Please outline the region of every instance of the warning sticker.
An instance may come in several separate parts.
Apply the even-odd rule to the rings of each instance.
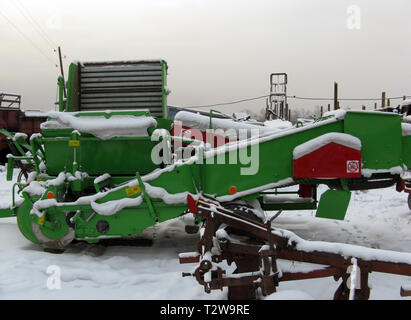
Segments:
[[[78,140],[69,140],[69,143],[68,143],[70,147],[78,147],[80,145],[80,141]]]
[[[360,164],[359,160],[350,160],[348,161],[347,162],[347,173],[359,173],[360,171]]]
[[[129,197],[133,195],[137,194],[141,192],[141,188],[140,186],[137,186],[133,187],[129,187],[125,189],[127,196]]]

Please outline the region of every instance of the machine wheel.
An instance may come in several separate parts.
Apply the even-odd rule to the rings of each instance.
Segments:
[[[34,223],[30,213],[33,208],[33,202],[26,200],[17,208],[17,223],[20,231],[26,239],[36,244],[42,244],[45,249],[50,252],[56,252],[63,251],[74,239],[75,233],[74,226],[69,219],[73,216],[73,212],[64,213],[52,208],[47,211],[45,224],[41,225]]]
[[[70,227],[67,223],[67,219],[66,215],[60,212],[56,212],[51,214],[47,214],[47,225],[39,225],[33,222],[32,223],[32,229],[35,236],[48,252],[56,251],[59,252],[63,250],[73,241],[75,233],[73,228]]]
[[[409,194],[408,197],[408,206],[411,211],[411,194]]]

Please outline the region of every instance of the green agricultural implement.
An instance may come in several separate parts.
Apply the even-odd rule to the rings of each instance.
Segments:
[[[343,220],[349,203],[351,191],[389,187],[395,185],[400,192],[406,188],[401,176],[411,165],[411,125],[403,124],[399,115],[386,113],[340,110],[309,124],[280,131],[271,131],[264,127],[227,120],[209,118],[182,111],[172,121],[167,119],[167,64],[161,60],[144,60],[95,63],[71,63],[67,84],[59,77],[59,112],[48,112],[48,121],[42,124],[41,133],[32,135],[28,141],[24,136],[14,136],[2,131],[14,146],[13,153],[8,156],[7,179],[11,180],[16,165],[23,170],[13,188],[12,207],[0,211],[0,217],[16,216],[20,231],[30,241],[50,250],[63,250],[74,240],[95,243],[108,239],[132,239],[151,226],[195,211],[195,201],[211,202],[248,218],[258,219],[260,211],[317,209],[317,217]],[[317,202],[317,187],[322,183],[330,189]],[[222,137],[224,142],[214,146],[214,140]],[[195,224],[205,219],[196,214]],[[20,195],[19,201],[14,198],[15,188]],[[62,92],[67,85],[67,100]],[[194,205],[190,205],[189,199],[194,199]]]
[[[26,239],[50,248],[62,249],[75,239],[94,243],[106,238],[129,238],[140,234],[145,228],[187,213],[187,196],[213,200],[229,206],[251,207],[266,210],[296,210],[317,208],[316,189],[319,184],[327,184],[330,188],[319,201],[317,216],[326,218],[343,219],[350,199],[350,191],[390,186],[401,182],[400,174],[411,165],[411,138],[399,115],[389,113],[342,111],[319,120],[313,124],[277,132],[261,131],[244,139],[238,139],[214,148],[204,142],[193,134],[184,137],[170,134],[176,125],[167,118],[167,91],[166,84],[167,64],[161,60],[77,63],[70,64],[67,86],[67,99],[63,99],[63,84],[60,77],[60,111],[49,113],[48,121],[42,124],[41,134],[35,134],[27,141],[22,137],[14,138],[8,134],[16,152],[8,157],[8,179],[12,178],[12,169],[19,164],[27,178],[20,176],[15,186],[24,201],[13,200],[11,208],[2,211],[1,216],[16,215],[19,227]],[[180,119],[183,127],[187,122],[192,126],[198,116],[183,112],[175,119]],[[191,148],[189,157],[177,156],[177,144],[183,150]],[[296,192],[281,191],[281,187],[300,186]],[[256,130],[255,126],[243,124],[239,130]],[[239,124],[229,120],[223,120],[234,128]],[[213,133],[199,126],[198,131]],[[210,129],[216,129],[210,117]]]

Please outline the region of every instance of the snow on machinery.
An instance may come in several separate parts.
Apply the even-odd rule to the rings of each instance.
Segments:
[[[11,180],[15,163],[24,164],[23,170],[29,173],[26,181],[21,176],[13,188],[12,207],[0,210],[0,217],[16,216],[20,231],[29,240],[49,250],[62,251],[74,240],[96,243],[110,239],[133,239],[149,226],[196,211],[195,205],[187,203],[189,198],[202,203],[209,201],[235,214],[258,220],[261,211],[317,209],[318,218],[344,219],[352,191],[396,186],[399,191],[407,189],[400,175],[411,166],[411,125],[402,123],[399,114],[339,110],[311,124],[280,130],[234,121],[202,116],[187,112],[179,112],[173,121],[167,119],[167,63],[162,60],[133,61],[76,63],[70,64],[66,101],[63,94],[64,82],[59,77],[59,112],[48,112],[48,119],[41,127],[41,134],[32,135],[27,143],[22,135],[10,136],[17,151],[8,157],[7,178]],[[317,202],[317,188],[320,183],[330,187]],[[203,221],[205,216],[195,215],[195,223]],[[297,190],[291,192],[282,188],[296,185]],[[14,199],[16,187],[21,196],[19,200]]]

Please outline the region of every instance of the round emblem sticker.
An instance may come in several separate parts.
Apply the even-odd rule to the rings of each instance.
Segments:
[[[359,173],[360,171],[360,164],[358,160],[349,160],[351,161],[347,161],[347,173]]]

